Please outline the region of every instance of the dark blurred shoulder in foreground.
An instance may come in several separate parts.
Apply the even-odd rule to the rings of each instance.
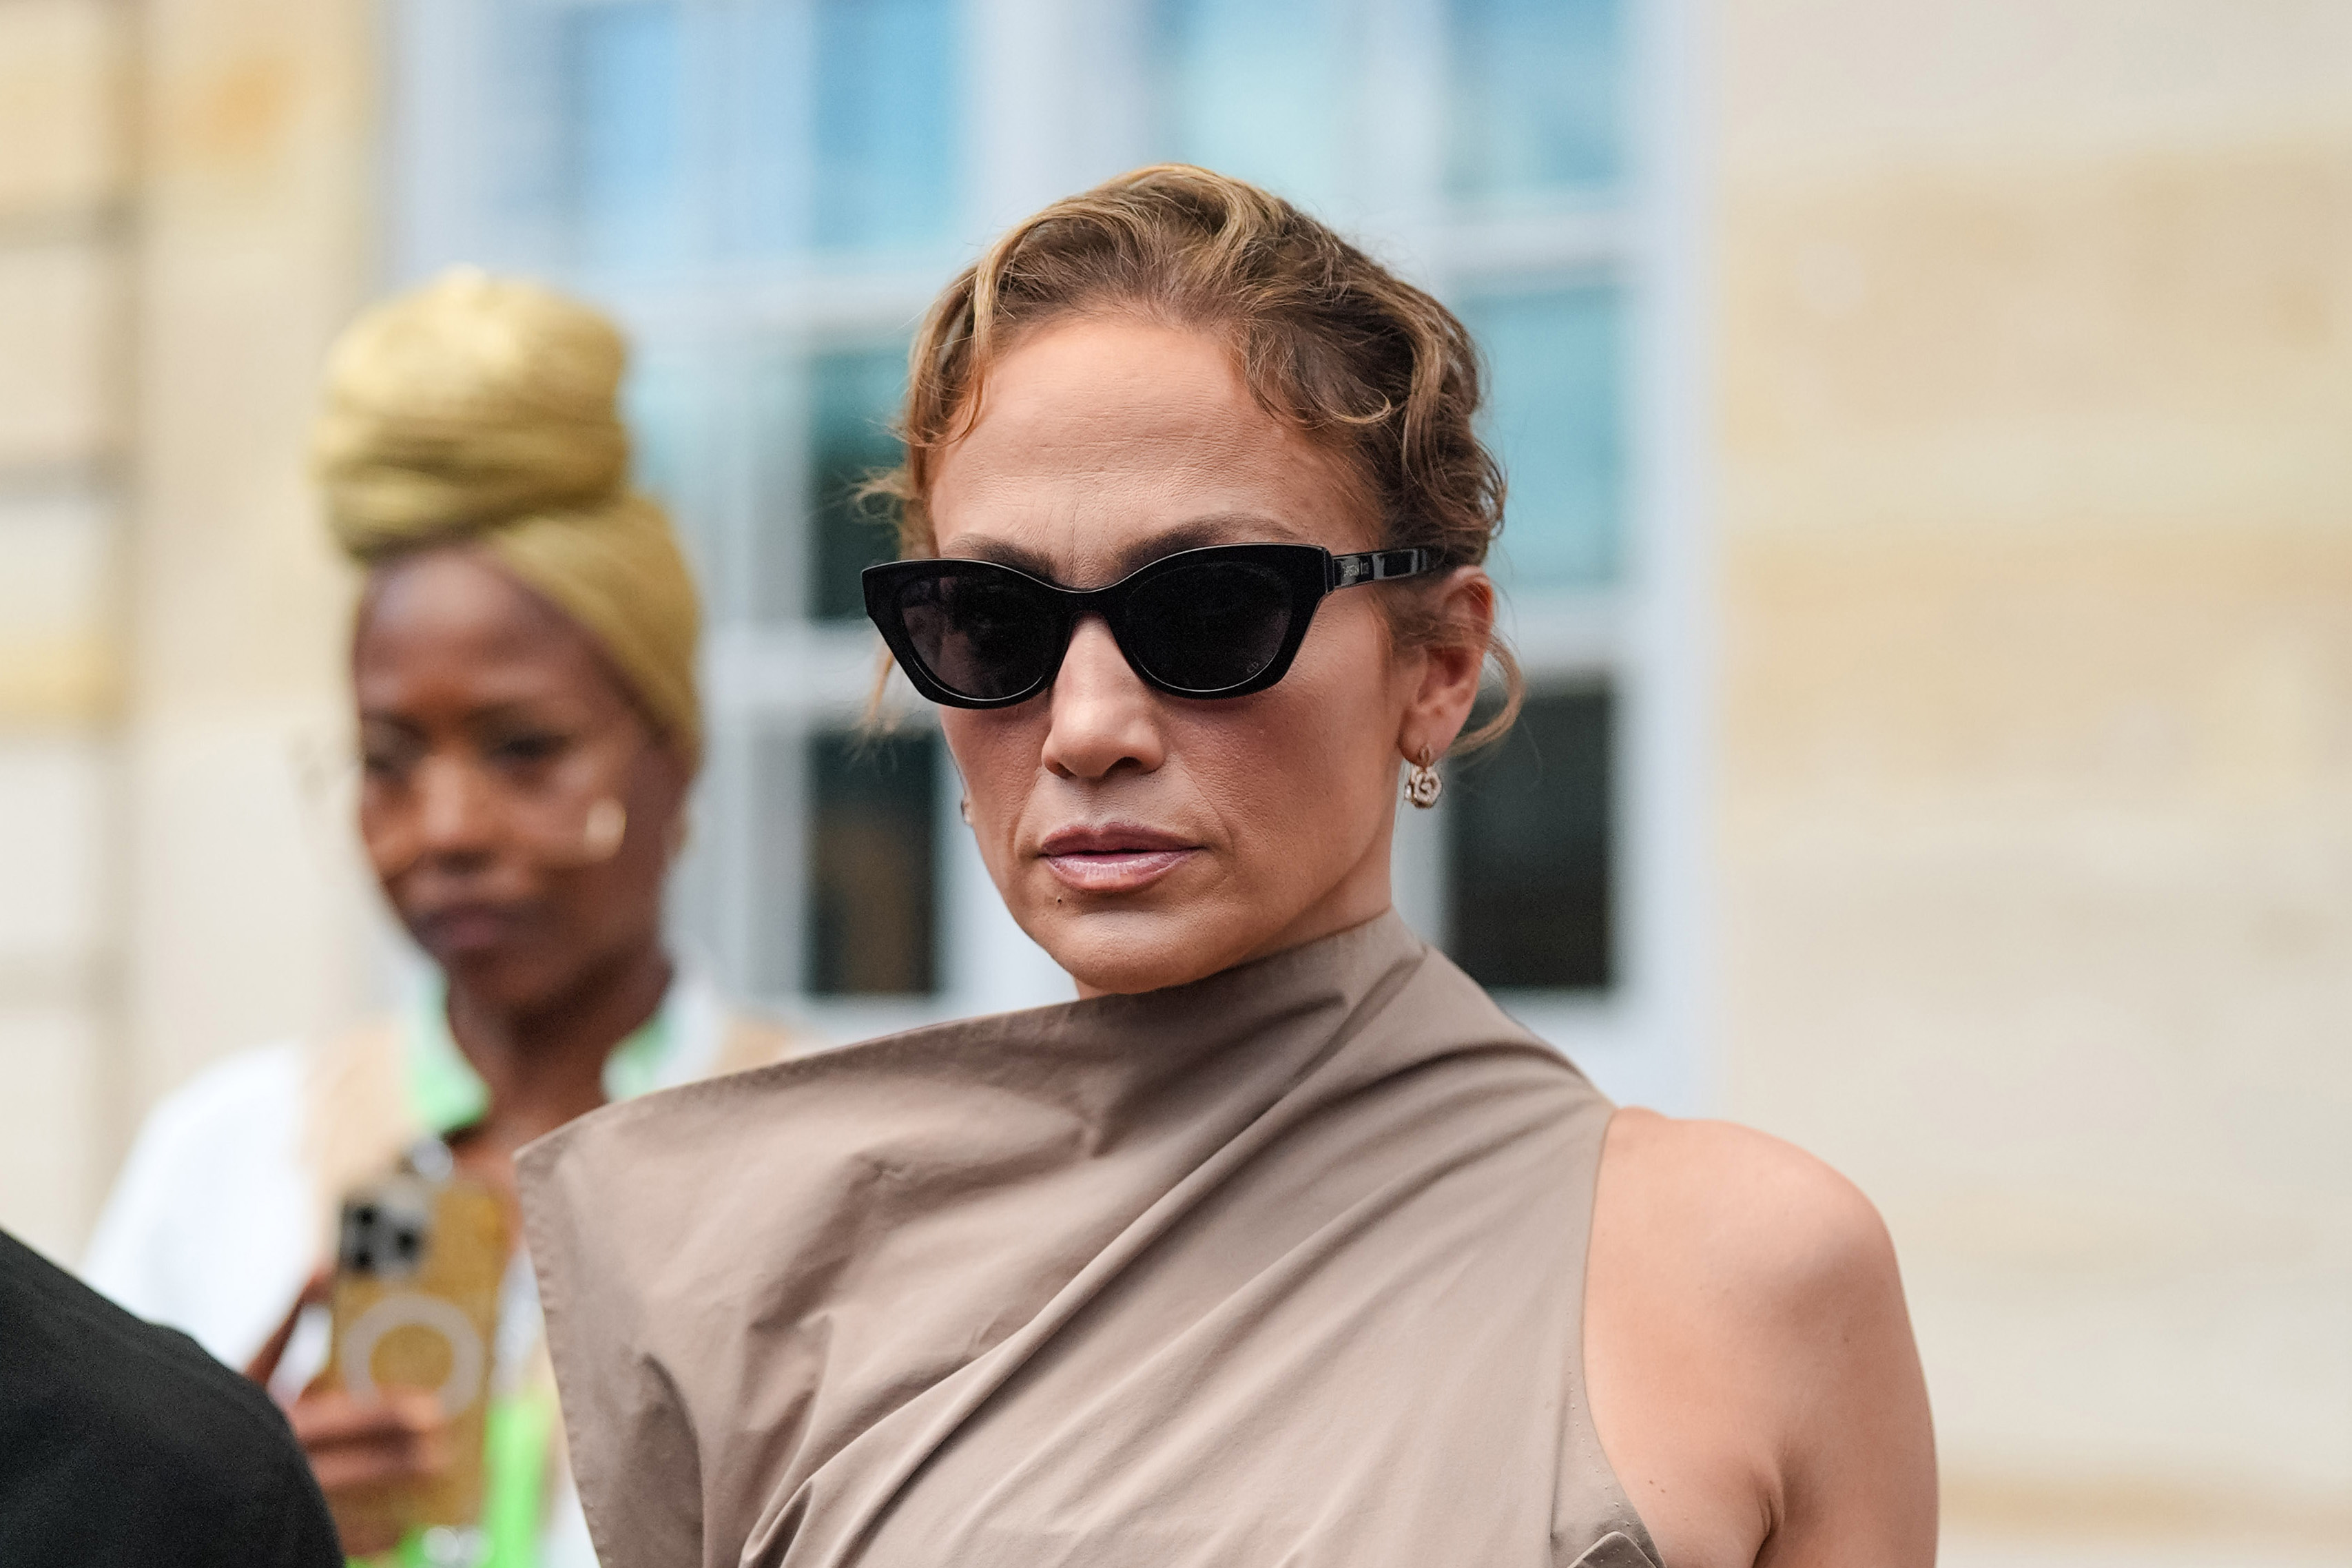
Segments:
[[[0,1233],[0,1557],[26,1564],[252,1564],[266,1568],[324,1568],[342,1562],[331,1518],[283,1416],[260,1387],[219,1363],[184,1335],[135,1319],[16,1240]]]

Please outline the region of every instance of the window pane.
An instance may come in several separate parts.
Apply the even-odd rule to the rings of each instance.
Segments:
[[[860,574],[865,567],[895,557],[895,537],[884,514],[874,505],[859,501],[856,489],[877,471],[893,467],[901,459],[902,445],[888,432],[904,390],[906,360],[903,348],[818,355],[810,364],[809,479],[806,508],[813,554],[811,614],[821,618],[853,618],[864,616]]]
[[[1161,0],[1157,53],[1161,71],[1162,143],[1169,157],[1258,183],[1304,205],[1325,206],[1339,193],[1349,66],[1340,7],[1327,0]]]
[[[721,592],[724,568],[714,552],[720,542],[712,531],[709,482],[714,465],[708,459],[703,422],[707,379],[692,356],[656,346],[635,356],[621,392],[621,408],[630,438],[632,483],[665,505],[676,524],[702,592],[706,618],[725,619],[735,611],[730,595]]]
[[[1618,574],[1623,491],[1622,298],[1614,287],[1592,286],[1532,294],[1473,299],[1462,311],[1486,356],[1489,371],[1486,432],[1506,468],[1509,485],[1500,565],[1507,583],[1525,586],[1571,587],[1606,584]]]
[[[1611,184],[1621,174],[1623,110],[1624,7],[1620,0],[1448,0],[1453,88],[1448,179],[1454,195],[1470,200],[1520,200]]]
[[[704,110],[714,128],[709,174],[711,208],[703,216],[717,247],[730,255],[777,255],[808,247],[812,181],[807,145],[814,110],[810,93],[797,87],[808,79],[814,44],[806,8],[775,0],[705,14],[711,36],[707,60],[710,100]]]
[[[936,989],[936,904],[934,835],[938,793],[938,735],[927,730],[878,739],[850,733],[821,733],[809,741],[807,991],[815,994],[927,994]]]
[[[631,482],[676,510],[686,502],[687,480],[694,466],[689,454],[690,399],[697,382],[692,366],[679,356],[655,353],[637,355],[624,383],[620,398],[621,410],[630,437]]]
[[[1452,770],[1444,808],[1449,818],[1451,954],[1474,978],[1487,986],[1591,989],[1608,986],[1612,977],[1611,815],[1612,699],[1602,690],[1532,696],[1514,729],[1494,752]]]
[[[564,13],[560,46],[570,199],[579,259],[592,266],[645,265],[671,261],[683,253],[687,233],[682,26],[676,5],[654,0],[628,2],[572,8]]]
[[[953,232],[953,145],[959,98],[955,72],[954,6],[946,0],[818,0],[814,79],[815,237],[820,247],[852,248],[898,247],[938,241]]]

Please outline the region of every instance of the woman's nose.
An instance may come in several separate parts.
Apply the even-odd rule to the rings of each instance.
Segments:
[[[497,826],[490,789],[478,770],[457,757],[429,757],[420,765],[416,784],[417,828],[421,851],[427,856],[459,856],[488,851],[494,847]]]
[[[1059,776],[1087,780],[1102,779],[1125,765],[1148,773],[1164,762],[1165,751],[1156,696],[1133,671],[1103,619],[1090,615],[1078,623],[1048,697],[1050,725],[1042,757],[1045,766]]]

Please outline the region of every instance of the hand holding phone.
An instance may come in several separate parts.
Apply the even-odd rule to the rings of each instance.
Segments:
[[[296,1421],[325,1489],[342,1494],[336,1511],[354,1537],[391,1543],[411,1528],[470,1531],[482,1514],[485,1426],[499,1292],[509,1249],[504,1207],[492,1189],[456,1173],[438,1143],[413,1156],[402,1172],[352,1194],[343,1205],[330,1302],[332,1324],[328,1363]],[[347,1538],[346,1550],[366,1550]]]
[[[313,1381],[286,1406],[289,1422],[325,1495],[347,1555],[365,1558],[395,1547],[405,1529],[401,1511],[386,1506],[386,1499],[435,1476],[446,1462],[446,1423],[436,1395],[396,1391],[376,1403],[363,1405],[348,1393]],[[284,1321],[245,1369],[248,1378],[270,1385],[307,1310],[327,1304],[334,1275],[322,1267],[293,1302]]]
[[[404,1500],[436,1480],[447,1465],[447,1422],[432,1394],[397,1390],[376,1403],[362,1404],[346,1391],[312,1386],[288,1410],[288,1417],[328,1500],[347,1556],[368,1557],[397,1547],[412,1523]]]

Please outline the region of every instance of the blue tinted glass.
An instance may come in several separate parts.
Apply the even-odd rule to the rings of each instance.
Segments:
[[[1491,296],[1468,301],[1462,312],[1487,358],[1489,372],[1486,431],[1507,469],[1509,489],[1501,558],[1509,580],[1532,586],[1579,586],[1606,584],[1619,572],[1624,470],[1622,300],[1614,287],[1598,285],[1527,294]]]
[[[1610,985],[1613,970],[1612,816],[1613,703],[1607,690],[1530,693],[1517,721],[1493,752],[1451,767],[1444,804],[1449,850],[1450,954],[1484,986],[1600,990]]]
[[[807,742],[809,803],[803,838],[807,881],[805,989],[816,995],[921,994],[937,990],[938,897],[934,840],[938,818],[940,740],[936,731],[919,731],[882,737],[859,732],[818,734]]]
[[[1255,182],[1305,205],[1325,207],[1339,193],[1349,60],[1342,45],[1349,33],[1331,0],[1161,0],[1159,33],[1162,124],[1160,137],[1166,156]]]
[[[958,103],[954,7],[948,0],[819,0],[816,11],[814,230],[818,245],[844,248],[899,247],[936,241],[953,232],[954,139]]]
[[[889,432],[906,386],[907,350],[898,347],[819,355],[810,363],[807,517],[813,559],[811,614],[820,618],[856,618],[865,615],[861,574],[866,566],[896,558],[895,534],[886,516],[858,496],[859,488],[877,471],[895,468],[904,456],[901,443]]]
[[[560,43],[570,190],[579,258],[591,265],[641,265],[669,261],[683,253],[687,245],[686,149],[681,23],[676,5],[650,0],[576,7],[565,12]]]
[[[734,579],[719,554],[722,545],[711,525],[714,497],[711,492],[717,466],[707,458],[707,406],[702,398],[709,378],[692,356],[656,348],[635,355],[621,394],[622,412],[631,438],[631,481],[669,510],[705,595],[705,614],[713,619],[729,618],[739,612],[731,595],[722,592]]]
[[[1621,174],[1625,62],[1623,0],[1447,0],[1453,79],[1448,181],[1455,195],[1475,200],[1525,198],[1608,184]]]
[[[814,107],[806,91],[780,89],[779,84],[806,82],[813,43],[806,8],[776,0],[767,0],[733,17],[710,61],[718,116],[725,130],[716,143],[720,161],[713,183],[719,195],[709,219],[720,244],[730,253],[770,254],[806,247],[809,228],[810,179],[805,150]]]
[[[631,440],[631,480],[637,486],[675,510],[687,502],[686,488],[691,462],[687,449],[689,416],[686,404],[693,381],[688,365],[675,357],[641,355],[626,378],[621,393],[622,410]]]

